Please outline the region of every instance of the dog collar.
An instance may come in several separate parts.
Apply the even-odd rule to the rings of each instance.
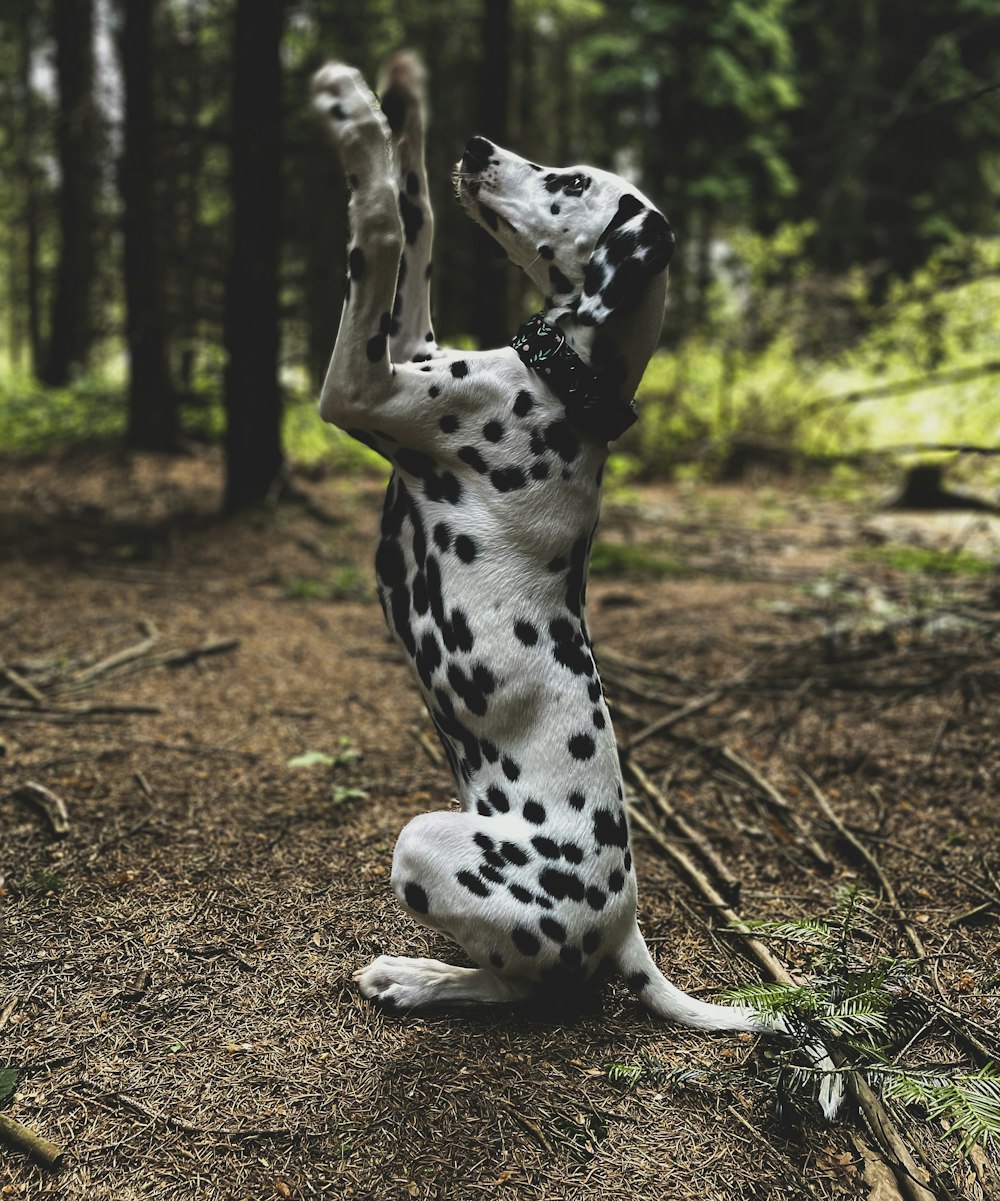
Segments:
[[[617,438],[636,421],[638,416],[632,401],[624,402],[616,400],[602,392],[597,373],[582,360],[571,347],[562,331],[537,314],[523,324],[510,343],[526,367],[542,377],[563,403],[569,420],[583,432],[591,434],[603,441],[611,441]]]

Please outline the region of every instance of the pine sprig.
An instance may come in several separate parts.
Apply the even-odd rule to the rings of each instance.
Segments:
[[[753,1007],[764,1019],[775,1023],[780,1015],[794,1045],[778,1051],[771,1074],[778,1098],[796,1104],[816,1093],[822,1072],[795,1061],[796,1051],[817,1039],[836,1049],[843,1070],[861,1072],[886,1100],[922,1106],[929,1119],[944,1119],[959,1136],[961,1151],[1000,1140],[1000,1070],[992,1063],[974,1073],[907,1067],[894,1061],[895,1048],[908,1048],[920,1031],[932,1023],[937,1011],[935,997],[925,995],[914,960],[871,953],[881,935],[875,901],[855,887],[842,893],[826,918],[776,922],[744,921],[735,930],[807,948],[807,968],[815,974],[806,984],[756,983],[725,993],[728,1002]]]

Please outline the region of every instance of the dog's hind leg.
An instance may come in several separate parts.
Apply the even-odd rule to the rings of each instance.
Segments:
[[[382,111],[392,131],[396,147],[398,200],[405,242],[400,262],[392,314],[391,356],[397,362],[433,357],[436,347],[430,309],[431,259],[433,236],[433,217],[425,161],[425,144],[427,117],[424,67],[411,52],[403,51],[392,56],[384,66],[380,87]]]

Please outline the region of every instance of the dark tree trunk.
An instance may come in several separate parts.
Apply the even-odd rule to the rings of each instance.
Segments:
[[[50,338],[42,375],[43,381],[54,386],[66,385],[74,369],[85,366],[92,337],[91,299],[94,258],[93,234],[96,208],[96,158],[98,118],[93,89],[93,0],[56,0],[52,6],[59,99],[56,137],[61,180],[58,199],[60,246],[52,310]]]
[[[20,88],[22,111],[22,138],[20,164],[24,189],[22,215],[24,238],[23,248],[26,289],[24,296],[27,314],[28,341],[30,349],[30,370],[37,376],[41,372],[43,359],[39,254],[39,213],[35,148],[35,106],[31,75],[34,35],[33,19],[30,7],[26,6],[23,13],[21,27]]]
[[[120,183],[123,205],[124,261],[127,342],[130,368],[128,442],[134,448],[152,450],[174,450],[179,430],[177,408],[169,376],[164,319],[164,282],[157,227],[155,134],[154,67],[154,23],[158,0],[124,0],[121,51],[125,92],[124,147]]]
[[[283,466],[281,439],[281,398],[278,377],[279,329],[280,93],[280,48],[285,4],[237,0],[234,45],[235,52],[232,121],[232,164],[233,238],[226,299],[225,344],[228,360],[225,375],[226,434],[225,443],[227,470],[225,508],[230,511],[265,499]]]
[[[511,46],[511,0],[483,0],[481,83],[479,114],[480,118],[479,134],[502,145],[507,142],[510,81]],[[484,231],[477,227],[474,242],[475,260],[474,331],[482,348],[492,347],[508,341],[514,331],[509,328],[508,307],[508,273],[505,256],[495,241]]]

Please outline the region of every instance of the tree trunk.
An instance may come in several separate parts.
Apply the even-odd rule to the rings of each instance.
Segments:
[[[52,7],[59,97],[56,137],[61,180],[58,199],[60,246],[52,310],[50,339],[42,374],[43,382],[56,386],[66,385],[74,369],[85,367],[92,338],[91,294],[94,263],[93,235],[96,207],[96,159],[98,115],[94,97],[93,15],[92,0],[56,0]]]
[[[479,134],[502,145],[507,142],[510,80],[511,0],[483,0],[481,83],[479,114],[480,122]],[[514,332],[509,326],[508,309],[508,290],[509,276],[503,251],[487,233],[477,227],[474,239],[475,266],[474,331],[481,347],[488,348],[507,342]]]
[[[136,449],[171,450],[177,446],[178,414],[168,368],[163,310],[164,282],[157,227],[155,134],[154,67],[154,23],[158,0],[124,0],[121,51],[125,92],[124,145],[120,182],[123,205],[124,269],[127,345],[130,366],[128,444]]]
[[[228,360],[225,375],[226,434],[225,443],[227,470],[225,508],[230,511],[265,499],[283,466],[281,439],[281,398],[278,377],[279,329],[280,95],[280,48],[285,4],[236,0],[231,184],[233,208],[232,256],[226,295],[225,344]]]
[[[29,6],[25,6],[22,16],[19,71],[20,75],[19,86],[22,110],[20,168],[24,187],[22,212],[25,291],[24,297],[27,313],[27,325],[31,373],[38,376],[42,368],[43,358],[39,255],[39,226],[37,172],[35,162],[35,103],[31,77],[34,36],[33,17]]]

